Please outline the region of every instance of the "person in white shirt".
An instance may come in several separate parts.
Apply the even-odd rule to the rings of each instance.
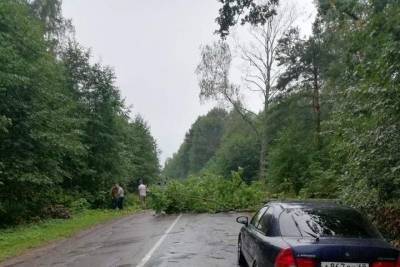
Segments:
[[[118,190],[117,193],[117,205],[120,210],[124,209],[123,208],[124,196],[124,191],[122,187],[118,184],[117,185]]]
[[[143,184],[143,181],[141,181],[139,187],[138,185],[139,197],[140,201],[142,205],[142,207],[146,207],[146,200],[147,190],[147,186]]]

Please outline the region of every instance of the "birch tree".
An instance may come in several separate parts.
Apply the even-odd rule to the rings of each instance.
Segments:
[[[289,7],[282,7],[276,15],[267,17],[265,24],[257,26],[252,26],[249,30],[249,38],[247,42],[237,42],[238,55],[245,66],[245,70],[243,73],[243,82],[242,87],[229,82],[229,72],[232,61],[232,54],[227,43],[222,41],[204,47],[201,53],[201,61],[197,68],[196,72],[199,77],[200,97],[204,99],[224,100],[232,106],[250,126],[255,132],[260,145],[260,155],[259,178],[265,178],[267,163],[267,148],[268,144],[267,139],[267,114],[270,103],[274,97],[278,95],[280,90],[276,85],[280,74],[282,73],[282,68],[278,66],[276,61],[278,42],[285,32],[291,28],[295,20],[294,10]],[[251,119],[255,114],[243,105],[240,96],[246,93],[246,89],[253,93],[258,93],[261,97],[263,105],[261,114],[261,126],[255,125],[255,121]]]

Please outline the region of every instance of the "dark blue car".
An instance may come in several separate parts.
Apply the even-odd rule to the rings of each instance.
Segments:
[[[299,202],[270,202],[260,209],[250,222],[246,216],[237,217],[237,222],[244,224],[240,232],[238,240],[238,260],[240,266],[301,267],[400,267],[400,261],[399,252],[383,239],[380,233],[357,211],[351,208],[333,203]]]

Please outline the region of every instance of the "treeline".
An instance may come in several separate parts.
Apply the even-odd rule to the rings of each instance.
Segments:
[[[121,183],[128,188],[136,184],[140,177],[148,182],[157,177],[159,173],[159,167],[157,147],[146,122],[139,116],[131,119],[129,110],[126,106],[115,83],[115,73],[110,67],[97,63],[93,63],[89,50],[83,48],[73,39],[71,22],[62,17],[60,0],[45,1],[1,0],[0,6],[0,225],[9,225],[49,216],[48,211],[54,206],[67,208],[87,202],[93,208],[108,207],[110,186],[115,182]]]
[[[261,60],[259,66],[257,60],[263,56],[262,52],[242,49],[242,56],[259,69],[245,76],[254,84],[259,80],[264,82],[257,87],[264,93],[264,109],[257,115],[241,107],[240,100],[235,98],[240,88],[229,83],[230,50],[228,45],[222,41],[204,48],[198,70],[202,98],[224,100],[232,106],[228,114],[219,109],[218,129],[223,129],[219,135],[214,135],[201,121],[213,119],[216,110],[198,119],[189,132],[179,151],[167,163],[164,170],[165,176],[185,178],[189,175],[208,173],[224,174],[227,178],[229,172],[244,169],[244,179],[251,181],[261,179],[272,197],[340,198],[346,203],[367,211],[389,237],[400,237],[400,225],[396,217],[387,218],[388,214],[399,214],[400,206],[400,46],[400,2],[396,0],[362,1],[316,1],[318,15],[313,25],[313,35],[303,38],[296,27],[289,27],[280,36],[272,50],[267,56],[273,56],[273,65]],[[254,37],[260,34],[259,40],[268,40],[268,30],[274,27],[274,19],[281,15],[279,6],[274,6],[277,1],[270,1],[269,10],[278,11],[263,14],[251,13],[242,22],[252,24]],[[232,1],[237,5],[224,6],[219,13],[220,33],[225,39],[229,34],[229,29],[237,20],[234,12],[229,16],[222,16],[232,6],[239,10],[252,9],[252,5],[240,7],[241,1]],[[199,166],[184,165],[195,157],[193,153],[205,149],[211,152]],[[275,80],[270,79],[268,68],[280,68]],[[212,135],[219,142],[204,143],[197,135],[207,138]],[[265,174],[260,166],[260,154],[265,158]]]
[[[192,175],[196,175],[206,173],[211,173],[227,177],[230,177],[232,171],[236,171],[240,168],[241,174],[246,180],[251,181],[257,179],[258,161],[258,147],[253,134],[246,124],[235,111],[228,112],[220,108],[214,108],[204,116],[199,117],[187,133],[184,140],[177,153],[174,154],[172,158],[167,159],[162,174],[169,178],[177,178],[184,179]]]

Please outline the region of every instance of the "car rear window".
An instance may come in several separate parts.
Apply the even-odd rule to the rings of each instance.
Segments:
[[[344,208],[298,208],[294,209],[285,209],[280,216],[279,223],[282,236],[289,237],[337,237],[360,238],[380,238],[379,232],[358,212],[352,209]]]

